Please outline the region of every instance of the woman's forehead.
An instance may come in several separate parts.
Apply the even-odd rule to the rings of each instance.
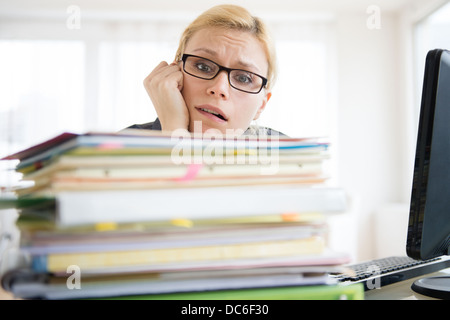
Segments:
[[[186,45],[185,53],[201,55],[231,67],[235,66],[256,68],[258,72],[267,73],[268,64],[266,55],[263,47],[259,40],[253,35],[247,31],[231,30],[220,28],[205,28],[195,32]]]

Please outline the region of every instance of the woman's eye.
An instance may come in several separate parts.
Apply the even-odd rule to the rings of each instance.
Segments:
[[[197,62],[196,67],[199,71],[207,73],[211,72],[212,68],[208,65],[204,63],[198,63]]]
[[[244,73],[236,75],[235,79],[240,83],[245,84],[250,84],[252,83],[252,79],[251,75],[246,73]]]

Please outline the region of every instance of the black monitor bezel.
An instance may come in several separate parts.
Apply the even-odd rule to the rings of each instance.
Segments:
[[[446,189],[450,190],[443,179],[450,174],[450,151],[447,153],[446,149],[450,150],[450,138],[449,138],[448,148],[436,142],[439,138],[438,134],[442,136],[446,134],[450,137],[450,111],[448,130],[442,130],[442,120],[434,117],[441,117],[442,110],[437,108],[450,107],[450,100],[442,96],[445,90],[450,91],[450,83],[447,78],[450,68],[450,51],[442,49],[435,49],[428,52],[426,59],[417,141],[413,177],[406,249],[408,256],[418,260],[425,260],[448,254],[450,230],[444,232],[449,232],[442,241],[437,237],[442,237],[442,231],[434,232],[430,228],[437,229],[436,221],[440,221],[443,228],[450,229],[450,192],[446,192]],[[449,163],[448,169],[440,175],[437,170],[442,169],[441,160],[438,156],[442,153],[448,157]],[[440,78],[440,74],[445,66],[445,79]],[[443,212],[442,207],[449,204],[448,213]],[[450,183],[450,178],[446,183]]]

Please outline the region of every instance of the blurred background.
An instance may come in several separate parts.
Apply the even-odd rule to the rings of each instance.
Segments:
[[[175,0],[160,1],[146,0],[0,0],[0,158],[66,131],[118,131],[132,124],[154,121],[156,114],[142,84],[143,80],[161,60],[172,62],[183,29],[197,16],[215,4],[233,3],[243,6],[268,24],[276,43],[280,73],[272,97],[259,122],[292,136],[326,136],[332,144],[331,169],[334,183],[346,189],[352,202],[347,214],[335,218],[331,238],[334,248],[350,253],[358,261],[393,255],[404,254],[412,175],[425,57],[428,51],[435,48],[450,49],[450,3],[442,0],[244,0],[236,1],[194,0],[187,1]],[[14,176],[2,174],[0,184],[6,186]],[[0,227],[6,229],[10,223],[3,214]],[[1,163],[3,169],[13,164]]]

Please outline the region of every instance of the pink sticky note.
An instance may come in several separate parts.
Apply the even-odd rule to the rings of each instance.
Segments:
[[[190,164],[187,169],[187,170],[186,174],[182,177],[178,178],[175,178],[175,181],[181,181],[179,182],[186,181],[194,180],[198,173],[201,169],[203,165],[201,164]]]

